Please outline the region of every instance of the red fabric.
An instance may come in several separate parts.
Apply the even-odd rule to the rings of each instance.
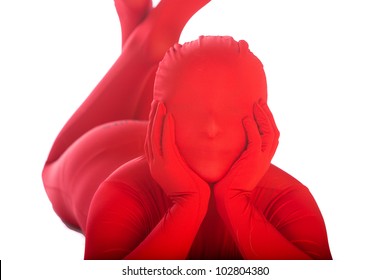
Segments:
[[[123,52],[111,69],[63,128],[53,146],[43,171],[43,182],[54,209],[61,219],[70,227],[80,230],[86,236],[85,259],[331,259],[324,222],[317,204],[307,188],[291,176],[270,163],[278,145],[279,132],[267,103],[266,80],[261,62],[251,53],[245,41],[236,42],[230,37],[203,37],[182,46],[175,44],[187,20],[209,1],[164,0],[155,9],[150,9],[150,0],[133,9],[124,0],[116,2],[123,32]],[[127,21],[131,13],[135,13],[137,21]],[[173,45],[162,61],[158,64],[167,49]],[[145,120],[149,112],[149,121]]]
[[[191,213],[183,214],[186,226],[170,228],[169,221],[175,213],[171,212],[172,202],[156,182],[152,179],[146,159],[142,157],[127,163],[110,176],[100,187],[94,198],[89,216],[85,257],[93,259],[122,259],[138,257],[142,259],[177,259],[181,256],[171,254],[175,249],[184,250],[179,245],[184,238],[193,239],[191,246],[183,259],[240,259],[244,257],[235,242],[235,237],[216,210],[215,199],[210,200],[209,209],[198,230],[195,230],[198,222]],[[256,245],[262,246],[258,259],[327,259],[331,258],[328,246],[326,232],[323,219],[315,201],[307,188],[276,166],[272,165],[249,198],[255,209],[243,209],[243,212],[249,211],[248,215],[254,228],[257,223],[261,228],[258,235],[249,232],[245,232]],[[161,241],[153,246],[149,246],[153,237]],[[241,212],[236,212],[237,216],[244,217]],[[162,232],[157,232],[156,227],[161,228]],[[261,216],[252,212],[256,210]]]

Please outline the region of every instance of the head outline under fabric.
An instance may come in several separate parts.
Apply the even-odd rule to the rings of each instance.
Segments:
[[[168,112],[171,112],[175,120],[175,133],[177,146],[184,159],[195,172],[208,182],[215,182],[222,178],[245,148],[246,144],[246,138],[242,123],[244,117],[253,115],[253,104],[260,100],[267,101],[267,88],[265,75],[261,61],[250,51],[247,43],[242,40],[237,42],[231,36],[201,36],[199,39],[182,45],[177,44],[170,48],[161,62],[157,71],[154,90],[154,99],[164,103]]]
[[[195,61],[207,64],[212,58],[216,63],[219,59],[226,63],[230,59],[239,62],[241,67],[253,74],[245,80],[256,80],[263,85],[259,90],[259,99],[267,101],[267,84],[262,62],[250,51],[248,43],[244,40],[235,41],[233,37],[229,36],[201,36],[196,40],[180,44],[176,44],[169,49],[159,64],[156,74],[153,95],[154,100],[163,101],[168,89],[167,84],[173,84],[179,77],[171,74],[175,72],[183,71]]]

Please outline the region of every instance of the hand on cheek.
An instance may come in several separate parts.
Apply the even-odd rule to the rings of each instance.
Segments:
[[[247,144],[245,149],[237,160],[232,166],[229,171],[215,186],[214,191],[216,199],[223,200],[238,197],[248,197],[250,193],[257,185],[267,171],[278,145],[279,133],[274,120],[273,116],[265,102],[260,101],[253,106],[253,117],[247,117],[243,119],[243,128],[245,131],[247,139]]]
[[[174,120],[171,114],[166,112],[166,108],[162,102],[153,101],[152,107],[145,145],[145,150],[151,173],[152,176],[161,187],[170,199],[175,203],[179,203],[189,199],[199,200],[200,204],[207,208],[210,192],[209,185],[190,169],[186,163],[182,158],[175,142],[175,133]]]

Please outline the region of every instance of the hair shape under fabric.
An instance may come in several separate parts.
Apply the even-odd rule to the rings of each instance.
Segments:
[[[190,86],[195,87],[208,86],[219,77],[224,78],[224,82],[230,85],[234,82],[241,95],[253,96],[257,100],[261,99],[267,101],[267,88],[266,79],[262,63],[250,50],[247,42],[243,40],[235,41],[231,36],[201,36],[196,40],[182,44],[176,44],[168,50],[160,64],[156,74],[154,90],[154,99],[165,102],[171,99],[177,92],[178,87],[184,83]]]

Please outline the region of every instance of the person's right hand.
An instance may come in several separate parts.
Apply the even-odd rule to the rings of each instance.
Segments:
[[[175,135],[174,120],[171,114],[166,112],[166,108],[162,102],[153,101],[152,108],[150,113],[146,139],[145,144],[145,151],[151,174],[154,179],[161,187],[170,199],[175,203],[179,203],[192,198],[199,199],[207,209],[210,193],[210,186],[193,171],[189,167],[181,156],[177,148],[175,141]]]

